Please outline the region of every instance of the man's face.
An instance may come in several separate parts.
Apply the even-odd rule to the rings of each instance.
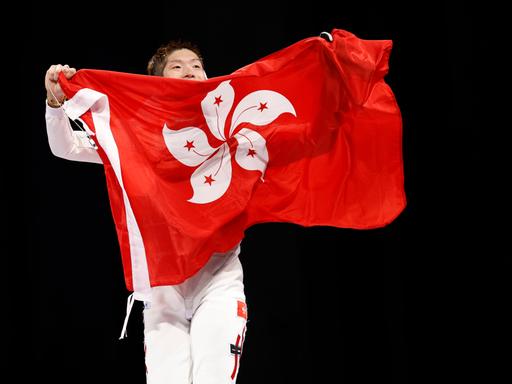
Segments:
[[[196,80],[206,80],[206,76],[200,59],[194,52],[188,49],[180,49],[173,52],[167,57],[167,61],[163,71],[163,77],[172,78],[176,78]]]

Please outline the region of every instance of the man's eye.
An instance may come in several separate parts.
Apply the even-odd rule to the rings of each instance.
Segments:
[[[173,66],[172,69],[179,69],[182,67],[178,65],[177,66]]]
[[[201,69],[201,66],[199,65],[195,65],[194,68],[199,69]]]

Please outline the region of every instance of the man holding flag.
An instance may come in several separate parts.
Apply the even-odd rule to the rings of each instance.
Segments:
[[[392,92],[383,80],[387,72],[391,42],[362,40],[345,31],[334,30],[324,39],[316,37],[303,40],[225,76],[206,79],[198,50],[191,45],[160,48],[149,63],[148,73],[157,77],[93,70],[76,71],[66,66],[51,66],[45,82],[48,93],[47,126],[50,145],[55,155],[74,160],[104,163],[112,211],[120,245],[127,288],[133,292],[133,298],[145,302],[145,334],[148,383],[203,383],[235,382],[244,338],[247,313],[238,253],[244,230],[257,222],[290,222],[306,226],[321,225],[363,229],[384,226],[391,222],[405,207],[401,150],[401,116]],[[81,120],[84,131],[76,132],[69,128],[68,118]]]

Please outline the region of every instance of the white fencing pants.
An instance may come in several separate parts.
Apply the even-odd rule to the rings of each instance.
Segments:
[[[150,307],[144,309],[144,330],[147,378],[147,384],[231,384],[236,382],[245,335],[247,316],[247,308],[245,302],[242,267],[238,255],[240,250],[238,246],[226,254],[215,254],[199,272],[180,285],[153,287],[153,299]]]

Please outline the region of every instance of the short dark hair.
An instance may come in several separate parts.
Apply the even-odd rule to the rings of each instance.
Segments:
[[[173,52],[177,50],[183,49],[187,49],[195,53],[199,58],[199,59],[203,65],[203,62],[202,56],[199,49],[197,45],[189,41],[183,40],[172,40],[167,43],[160,46],[155,53],[151,58],[148,63],[147,67],[147,71],[148,75],[159,76],[163,76],[163,72],[168,56]]]

